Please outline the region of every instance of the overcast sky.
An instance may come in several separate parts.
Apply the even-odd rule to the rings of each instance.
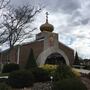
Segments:
[[[37,16],[35,22],[34,22],[36,27],[38,27],[38,30],[41,24],[45,22],[45,12],[49,12],[49,22],[54,25],[55,28],[54,31],[55,32],[59,34],[59,40],[65,44],[69,46],[75,50],[77,50],[80,56],[84,58],[90,58],[90,0],[11,0],[11,4],[16,7],[17,6],[29,3],[34,6],[39,7],[37,6],[43,7],[43,6],[45,7],[41,13]],[[39,33],[39,30],[38,31]]]

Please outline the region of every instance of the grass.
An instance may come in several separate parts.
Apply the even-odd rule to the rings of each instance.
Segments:
[[[4,76],[8,76],[10,74],[8,73],[0,73],[0,77]]]

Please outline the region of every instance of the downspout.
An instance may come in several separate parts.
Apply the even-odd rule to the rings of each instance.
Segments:
[[[20,60],[20,45],[18,45],[17,57],[17,64],[19,64]]]

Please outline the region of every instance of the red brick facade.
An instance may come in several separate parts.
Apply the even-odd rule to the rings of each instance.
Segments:
[[[18,48],[20,47],[19,60],[19,64],[23,66],[24,66],[28,58],[29,53],[31,48],[33,49],[34,55],[36,59],[37,59],[37,58],[42,51],[43,51],[44,45],[43,46],[44,42],[42,41],[35,41],[27,44],[23,44],[18,46],[18,45],[13,48],[9,53],[8,50],[5,51],[0,54],[0,58],[1,56],[0,61],[2,63],[3,63],[7,62],[8,58],[8,54],[9,56],[9,61],[12,63],[17,63],[18,52]],[[64,52],[67,56],[69,60],[70,64],[73,64],[74,58],[74,50],[61,43],[59,43],[59,47],[63,52],[64,50]]]
[[[67,56],[71,65],[74,63],[74,50],[70,48],[62,43],[59,43],[59,48],[64,51],[64,52]]]

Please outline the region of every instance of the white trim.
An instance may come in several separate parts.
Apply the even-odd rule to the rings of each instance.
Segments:
[[[20,58],[20,45],[18,46],[17,57],[17,64],[19,64]]]

